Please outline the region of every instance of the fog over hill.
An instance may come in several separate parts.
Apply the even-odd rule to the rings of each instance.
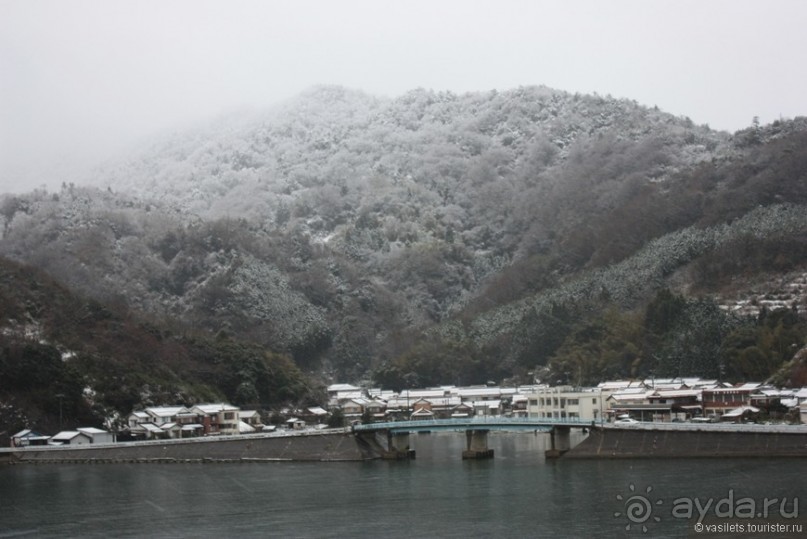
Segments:
[[[804,298],[796,294],[785,301],[786,313],[762,313],[752,319],[732,315],[719,306],[807,269],[807,121],[802,117],[727,134],[631,101],[534,87],[466,94],[413,90],[393,100],[339,87],[321,86],[263,113],[245,114],[171,136],[102,169],[84,184],[0,198],[0,256],[39,268],[77,293],[194,331],[224,334],[288,355],[313,378],[351,381],[368,378],[390,386],[538,378],[587,383],[606,377],[661,373],[760,378],[775,374],[805,344]]]

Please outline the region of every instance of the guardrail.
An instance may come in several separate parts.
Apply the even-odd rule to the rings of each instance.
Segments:
[[[774,424],[768,425],[763,424],[707,423],[688,423],[684,422],[680,423],[666,422],[639,422],[635,423],[607,423],[603,426],[609,428],[643,430],[693,431],[736,432],[784,433],[807,433],[807,425]]]
[[[101,449],[113,447],[132,447],[197,443],[212,443],[226,441],[252,439],[283,437],[311,436],[338,433],[351,433],[351,428],[332,428],[326,429],[285,430],[234,435],[220,435],[199,437],[175,438],[152,440],[118,442],[99,444],[61,445],[28,446],[5,448],[0,446],[0,453],[11,453],[23,451],[66,451],[80,449]]]
[[[478,417],[463,418],[398,421],[362,424],[354,425],[352,430],[357,431],[421,429],[435,428],[448,429],[455,428],[459,429],[481,427],[503,427],[534,428],[560,426],[581,427],[587,427],[597,423],[592,419],[573,419],[537,418],[486,416]]]
[[[400,421],[359,424],[353,426],[354,432],[381,430],[414,430],[435,428],[448,430],[452,428],[460,429],[486,427],[500,427],[535,428],[561,426],[585,428],[592,426],[619,429],[686,431],[745,432],[778,433],[807,433],[807,425],[774,424],[770,425],[752,424],[715,423],[638,422],[634,423],[611,423],[599,421],[592,418],[561,419],[555,418],[537,418],[485,416],[481,417]]]

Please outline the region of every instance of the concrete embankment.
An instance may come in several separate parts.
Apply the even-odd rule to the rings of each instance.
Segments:
[[[807,457],[807,432],[753,432],[743,431],[623,429],[622,428],[593,428],[585,440],[564,455],[563,459],[574,458],[716,458],[737,457],[747,458],[760,457]]]
[[[261,435],[173,440],[102,445],[87,445],[75,447],[29,448],[4,452],[0,457],[0,462],[21,463],[67,462],[86,463],[127,462],[159,463],[164,462],[247,462],[272,461],[360,461],[379,457],[376,451],[348,432],[329,431],[282,436],[274,435]]]

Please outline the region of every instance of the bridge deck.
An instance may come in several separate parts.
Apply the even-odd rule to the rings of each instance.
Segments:
[[[395,432],[418,432],[440,430],[538,430],[547,431],[555,427],[583,428],[592,426],[594,420],[573,419],[519,418],[505,417],[486,416],[480,417],[403,421],[362,424],[353,426],[353,430],[357,432],[367,432],[383,430]]]
[[[602,423],[592,419],[515,418],[507,417],[484,416],[480,417],[403,421],[363,424],[353,426],[354,432],[369,432],[383,430],[395,432],[418,432],[438,430],[539,430],[548,431],[555,427],[582,428],[594,426],[609,429],[669,431],[694,431],[772,433],[788,434],[807,433],[807,425],[797,425],[775,424],[771,425],[753,424],[707,423],[672,423],[644,422],[625,424]]]

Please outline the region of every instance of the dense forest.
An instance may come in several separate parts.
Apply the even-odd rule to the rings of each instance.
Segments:
[[[547,381],[587,384],[611,377],[690,374],[733,380],[777,378],[783,384],[807,384],[799,353],[807,337],[805,290],[798,279],[807,272],[807,119],[783,120],[729,134],[626,100],[533,87],[461,95],[417,89],[392,100],[335,87],[318,87],[267,112],[232,117],[160,140],[96,171],[83,184],[0,197],[0,256],[4,257],[0,406],[36,398],[52,420],[59,393],[64,415],[68,392],[46,382],[63,378],[72,389],[71,412],[124,413],[137,403],[218,398],[267,406],[314,397],[325,381],[366,381],[394,388],[450,383]],[[23,376],[34,363],[53,375]],[[757,309],[734,310],[738,302],[753,302]],[[781,298],[774,308],[763,300]]]

